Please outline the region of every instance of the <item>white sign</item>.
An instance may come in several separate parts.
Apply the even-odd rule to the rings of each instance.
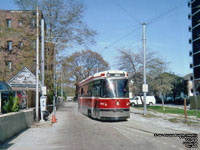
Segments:
[[[45,96],[41,96],[40,99],[40,105],[41,111],[46,111],[46,101],[47,97]]]
[[[44,95],[46,95],[46,86],[42,86],[41,88],[43,96]]]
[[[148,92],[148,84],[143,84],[142,88],[143,92]]]

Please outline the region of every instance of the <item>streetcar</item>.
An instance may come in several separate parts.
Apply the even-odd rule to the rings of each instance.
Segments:
[[[115,70],[111,70],[107,71],[101,72],[94,74],[94,75],[87,78],[79,83],[79,87],[78,106],[80,112],[92,118],[102,120],[126,120],[131,117],[130,116],[130,103],[129,98],[128,77],[128,73],[123,71]]]

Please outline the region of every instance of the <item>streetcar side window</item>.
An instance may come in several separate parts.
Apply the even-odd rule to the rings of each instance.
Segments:
[[[93,83],[92,81],[91,83],[89,83],[87,92],[87,96],[92,96]]]
[[[95,80],[97,81],[93,81],[93,87],[92,96],[96,97],[100,97],[101,95],[101,80]]]

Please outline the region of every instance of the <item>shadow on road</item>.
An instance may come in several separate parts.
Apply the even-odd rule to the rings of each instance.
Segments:
[[[10,142],[12,141],[16,138],[21,134],[27,130],[26,128],[25,130],[24,130],[21,132],[17,134],[11,138],[9,139],[5,142],[1,144],[0,145],[0,150],[6,150],[10,148],[10,147],[14,145],[15,144]]]

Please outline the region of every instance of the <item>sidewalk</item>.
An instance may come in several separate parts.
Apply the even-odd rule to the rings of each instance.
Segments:
[[[65,119],[63,119],[65,114],[64,115],[61,111],[57,111],[57,123],[52,124],[51,119],[51,115],[49,116],[49,120],[44,122],[36,122],[28,129],[16,136],[7,141],[4,145],[0,145],[0,150],[35,150],[54,149],[58,149],[56,148],[62,149],[62,147],[56,145],[54,142],[58,137],[60,133],[60,131],[58,131],[64,123]]]

